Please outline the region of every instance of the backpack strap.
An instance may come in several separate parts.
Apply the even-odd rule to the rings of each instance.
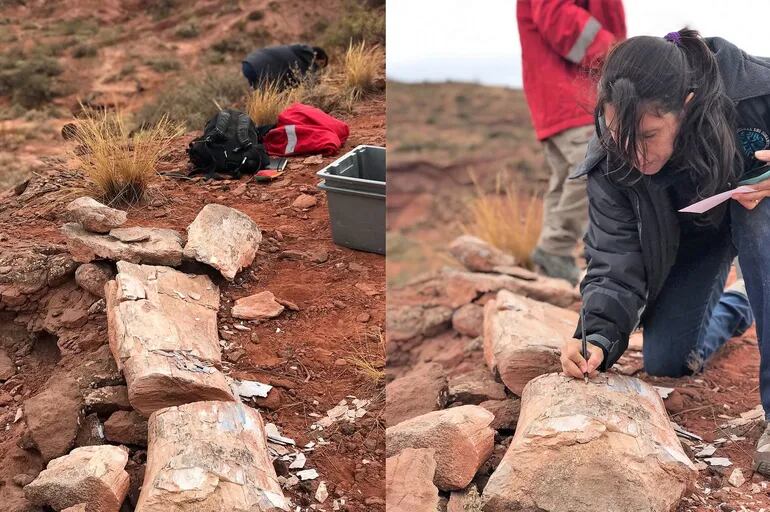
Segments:
[[[226,111],[220,111],[217,115],[216,122],[214,128],[214,136],[218,138],[222,138],[226,136],[226,130],[231,118],[230,112]]]
[[[239,151],[249,148],[253,143],[249,137],[249,128],[251,123],[251,119],[243,113],[239,115],[236,133],[237,139],[240,146],[238,150]]]

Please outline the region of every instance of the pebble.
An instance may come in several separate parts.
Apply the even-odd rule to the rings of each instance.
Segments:
[[[358,315],[357,314],[356,320],[362,323],[366,323],[371,319],[371,315],[368,313],[362,313]]]

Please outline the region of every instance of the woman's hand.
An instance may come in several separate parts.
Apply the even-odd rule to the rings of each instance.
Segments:
[[[582,378],[585,371],[592,377],[598,373],[597,370],[603,361],[604,355],[601,348],[592,344],[587,344],[587,348],[590,354],[589,360],[587,362],[582,355],[582,342],[578,340],[567,340],[561,348],[561,352],[560,359],[564,373],[569,376],[576,378]]]
[[[764,198],[770,196],[770,179],[751,185],[755,192],[737,193],[733,194],[732,198],[736,200],[745,208],[751,210],[755,208]],[[755,157],[759,160],[767,162],[770,162],[770,150],[755,151]]]

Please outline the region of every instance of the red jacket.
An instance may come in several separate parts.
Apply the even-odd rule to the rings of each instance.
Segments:
[[[517,0],[517,19],[522,51],[524,89],[538,140],[543,140],[569,128],[593,124],[593,108],[595,101],[595,86],[588,77],[588,70],[598,68],[603,58],[614,43],[626,37],[625,17],[621,0]]]
[[[314,107],[299,103],[295,103],[284,110],[278,117],[277,125],[264,136],[264,147],[269,154],[283,156],[307,154],[320,154],[327,156],[337,153],[347,140],[349,133],[349,128],[347,124]]]

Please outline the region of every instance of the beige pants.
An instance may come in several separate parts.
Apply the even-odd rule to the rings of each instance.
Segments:
[[[562,256],[572,256],[576,244],[583,236],[587,227],[588,217],[588,202],[586,192],[586,177],[572,180],[566,178],[585,157],[588,142],[595,131],[592,125],[568,129],[543,141],[545,157],[551,171],[548,190],[544,197],[544,208],[543,227],[537,246],[545,252]]]

